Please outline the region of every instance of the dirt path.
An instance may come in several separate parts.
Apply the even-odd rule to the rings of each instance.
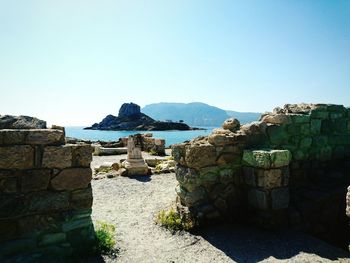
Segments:
[[[350,262],[349,255],[343,251],[335,248],[311,237],[299,233],[289,232],[271,233],[256,229],[243,226],[219,226],[205,229],[196,235],[185,233],[173,235],[154,223],[154,218],[158,211],[165,207],[175,200],[175,192],[176,180],[174,174],[161,174],[148,177],[119,177],[112,179],[97,180],[92,182],[94,198],[93,211],[93,220],[103,220],[115,225],[117,244],[120,252],[115,260],[104,256],[99,262],[220,262],[256,262],[260,261],[275,262],[281,260],[289,262],[326,262],[339,259],[343,262]],[[110,161],[117,157],[95,157],[93,166],[105,160]]]

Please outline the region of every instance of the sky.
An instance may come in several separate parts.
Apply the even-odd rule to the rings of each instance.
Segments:
[[[55,1],[47,0],[0,0],[0,114],[27,115],[38,117],[52,124],[63,125],[89,125],[99,121],[108,114],[117,115],[120,105],[125,102],[134,102],[142,107],[150,103],[165,102],[202,102],[228,110],[263,112],[288,103],[335,103],[350,106],[350,1],[296,0],[253,0],[213,0],[150,0],[146,1],[66,0]]]

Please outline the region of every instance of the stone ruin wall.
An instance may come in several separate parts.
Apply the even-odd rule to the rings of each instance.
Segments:
[[[178,185],[176,189],[178,210],[183,213],[189,213],[200,222],[206,222],[221,218],[246,221],[268,227],[290,226],[322,236],[336,235],[339,226],[347,226],[345,215],[345,204],[346,186],[350,184],[350,109],[339,105],[312,104],[286,105],[283,109],[277,107],[273,112],[262,115],[260,121],[241,126],[228,122],[223,124],[224,129],[216,129],[207,137],[199,137],[187,143],[173,145],[173,157],[177,161],[176,174]]]
[[[165,140],[163,139],[154,138],[152,133],[149,133],[145,134],[135,134],[134,137],[135,141],[135,145],[141,149],[142,151],[153,152],[161,156],[165,155]],[[128,141],[128,137],[121,138],[123,146],[126,147]]]
[[[91,174],[90,163],[92,159],[91,145],[81,144],[71,145],[65,143],[65,134],[63,129],[0,129],[0,262],[22,262],[25,258],[25,262],[38,262],[39,258],[58,259],[67,256],[88,252],[94,242],[94,230],[90,215],[92,205]]]

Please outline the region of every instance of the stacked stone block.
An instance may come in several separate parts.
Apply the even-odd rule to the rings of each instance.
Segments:
[[[245,150],[243,156],[243,164],[244,178],[245,182],[249,188],[248,193],[248,204],[255,208],[262,210],[279,210],[288,208],[289,202],[289,163],[291,159],[291,153],[287,150]]]
[[[218,218],[227,213],[233,207],[241,206],[242,195],[240,190],[242,185],[240,161],[242,153],[240,146],[234,144],[216,147],[209,143],[210,138],[199,137],[192,145],[187,143],[180,144],[173,148],[173,154],[174,158],[178,163],[176,167],[176,177],[179,183],[176,189],[180,203],[186,206],[201,220],[205,221]]]
[[[0,136],[0,262],[7,262],[34,262],[49,255],[69,258],[73,254],[85,253],[90,250],[94,240],[94,231],[90,215],[92,206],[91,175],[90,163],[92,159],[92,151],[90,146],[82,144],[73,145],[65,144],[65,135],[63,130],[57,129],[0,129]]]
[[[350,184],[350,175],[348,171],[350,164],[350,109],[340,105],[316,104],[288,104],[281,108],[276,108],[273,112],[262,115],[260,121],[241,126],[232,120],[225,122],[222,129],[215,129],[210,136],[196,139],[190,142],[173,146],[173,156],[177,163],[176,173],[179,184],[177,192],[180,205],[189,208],[194,216],[211,214],[213,210],[217,212],[216,216],[225,218],[230,215],[243,213],[245,207],[251,210],[246,216],[254,214],[258,217],[271,218],[281,212],[288,213],[288,217],[284,217],[285,225],[308,225],[314,228],[330,228],[327,224],[321,222],[337,222],[339,213],[334,210],[345,196],[345,186]],[[220,171],[228,168],[230,176],[228,181],[223,180]],[[225,188],[230,186],[233,194],[228,196],[222,195],[218,198],[218,193],[223,193]],[[278,158],[273,160],[275,153],[279,156],[289,156],[278,165]],[[317,214],[318,222],[312,219],[313,214]],[[312,207],[320,213],[310,213]],[[205,174],[210,170],[210,176]]]

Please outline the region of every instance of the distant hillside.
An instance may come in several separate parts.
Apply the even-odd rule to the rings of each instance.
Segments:
[[[212,106],[203,103],[195,102],[186,104],[184,103],[158,103],[146,105],[141,111],[154,119],[163,121],[167,120],[176,121],[182,120],[186,123],[191,126],[211,126],[216,127],[221,126],[224,120],[225,120],[231,116],[225,110]],[[247,113],[247,114],[239,112],[232,112],[235,114],[233,116],[241,121],[241,123],[244,123],[252,121],[257,120],[260,114],[252,113]]]
[[[261,113],[249,112],[240,112],[228,110],[226,112],[228,116],[233,117],[239,120],[243,124],[248,123],[259,120]]]

